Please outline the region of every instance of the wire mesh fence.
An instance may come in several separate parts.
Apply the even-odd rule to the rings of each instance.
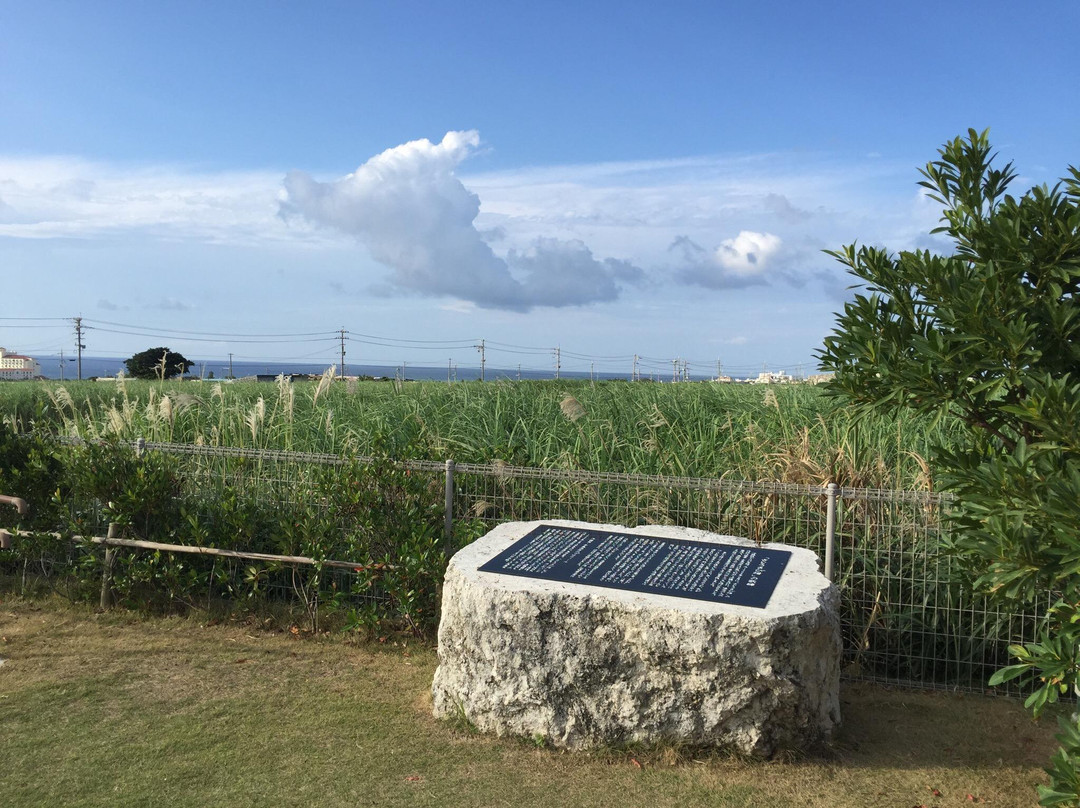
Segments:
[[[842,597],[841,616],[846,676],[906,686],[982,692],[991,673],[1009,662],[1008,644],[1031,641],[1052,598],[1022,613],[1008,612],[973,592],[956,559],[942,551],[943,512],[951,500],[945,495],[926,492],[842,488],[836,491],[835,580]],[[496,464],[457,467],[455,476],[454,519],[479,519],[493,524],[512,519],[564,518],[622,525],[669,524],[813,549],[824,561],[828,540],[827,489],[806,485],[518,468]]]
[[[1009,612],[970,588],[970,573],[962,569],[960,559],[943,550],[944,512],[951,499],[930,493],[841,489],[838,497],[836,583],[841,594],[847,675],[901,685],[981,691],[992,672],[1009,663],[1008,646],[1013,643],[1034,641],[1037,628],[1051,602],[1051,596],[1023,612]]]
[[[1008,644],[1032,641],[1052,598],[1023,612],[1010,612],[973,593],[957,559],[943,551],[944,513],[951,501],[947,496],[926,492],[842,488],[835,491],[835,525],[830,537],[827,489],[808,485],[516,467],[501,463],[471,464],[355,458],[316,454],[138,442],[138,452],[162,452],[175,459],[189,502],[205,499],[209,507],[189,513],[193,529],[220,509],[222,499],[237,502],[237,528],[248,532],[252,544],[274,542],[258,522],[258,513],[312,511],[336,530],[352,531],[357,514],[335,502],[320,501],[326,476],[354,475],[382,464],[411,475],[414,488],[434,506],[444,507],[448,551],[500,522],[563,519],[627,526],[665,524],[808,548],[824,559],[829,546],[835,546],[834,580],[840,592],[845,676],[912,687],[982,691],[991,672],[1008,663]],[[281,597],[301,597],[318,607],[319,599],[357,591],[351,570],[335,570],[312,589],[310,582],[298,584],[295,572],[282,568],[266,573],[265,592]],[[78,559],[40,558],[41,570],[58,570]],[[232,576],[246,574],[240,566],[227,567],[230,573],[212,577],[224,588]],[[392,514],[397,504],[384,492],[381,507]],[[1019,693],[1014,685],[997,688],[997,692]],[[245,509],[239,504],[255,502],[266,507]],[[377,592],[361,592],[359,598],[378,598]]]

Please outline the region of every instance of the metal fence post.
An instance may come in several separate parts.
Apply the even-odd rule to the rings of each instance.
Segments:
[[[832,583],[834,576],[835,539],[836,520],[837,484],[831,482],[826,486],[827,492],[827,503],[824,571],[825,577]]]
[[[452,538],[453,522],[454,490],[454,478],[455,464],[452,458],[445,461],[445,498],[444,535],[449,549]]]
[[[141,458],[145,452],[146,443],[144,437],[139,437],[136,441],[135,451],[137,457]]]
[[[111,582],[116,550],[107,544],[106,544],[100,600],[100,609],[106,609],[110,608],[112,600]],[[120,526],[116,523],[110,523],[108,528],[107,539],[114,539],[119,537],[119,532]]]

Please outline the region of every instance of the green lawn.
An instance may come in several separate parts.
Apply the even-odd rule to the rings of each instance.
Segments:
[[[1019,704],[1004,700],[846,686],[843,692],[845,727],[833,746],[805,759],[761,762],[675,749],[572,754],[538,748],[524,741],[480,737],[431,718],[429,689],[436,661],[433,649],[402,639],[360,645],[337,636],[311,637],[240,621],[207,626],[194,619],[146,617],[122,612],[96,614],[84,608],[4,597],[0,603],[0,804],[7,806],[229,805],[472,806],[835,806],[971,806],[969,795],[996,808],[1033,805],[1034,784],[1046,781],[1041,769],[1053,748],[1051,722],[1035,726]]]

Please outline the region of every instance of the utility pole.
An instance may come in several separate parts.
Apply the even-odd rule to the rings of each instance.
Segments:
[[[556,363],[556,372],[555,376],[556,380],[560,379],[561,369],[561,346],[557,346],[554,350],[554,354]]]
[[[639,356],[634,353],[633,360],[632,374],[631,381],[640,381],[640,376],[638,366]]]
[[[402,368],[402,380],[405,381],[407,373],[407,362],[403,359]]]
[[[683,381],[689,381],[690,379],[688,369],[688,360],[683,360],[682,365],[682,375]]]
[[[717,362],[717,381],[720,381],[722,374],[722,364],[720,359],[718,357]]]
[[[343,326],[340,330],[340,375],[343,379],[346,374],[345,361],[345,343],[347,331]]]
[[[447,380],[448,384],[451,383],[451,376],[452,358],[448,358],[448,365]]]
[[[485,365],[486,361],[485,346],[485,340],[481,339],[477,349],[479,351],[481,359],[481,382],[485,381]]]
[[[64,371],[64,361],[65,363],[64,352],[62,348],[60,350],[60,380],[63,381],[65,380]]]
[[[595,382],[595,362],[591,362],[590,367],[590,382],[594,384]]]
[[[229,354],[229,379],[234,379],[233,364],[233,354],[231,351]]]
[[[78,359],[77,363],[78,379],[82,381],[82,350],[86,347],[83,343],[82,338],[82,316],[74,317],[77,342]]]
[[[679,358],[674,358],[676,359],[671,360],[673,365],[673,372],[672,381],[673,383],[678,381],[678,374]]]
[[[517,380],[520,381],[521,379],[521,364],[519,363],[517,367]]]

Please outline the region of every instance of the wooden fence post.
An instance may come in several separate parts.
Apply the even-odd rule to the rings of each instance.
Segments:
[[[111,607],[112,601],[112,592],[111,588],[113,568],[116,550],[112,547],[106,544],[100,600],[100,609],[107,609]],[[108,528],[107,539],[114,539],[119,537],[120,527],[117,523],[110,523]]]

